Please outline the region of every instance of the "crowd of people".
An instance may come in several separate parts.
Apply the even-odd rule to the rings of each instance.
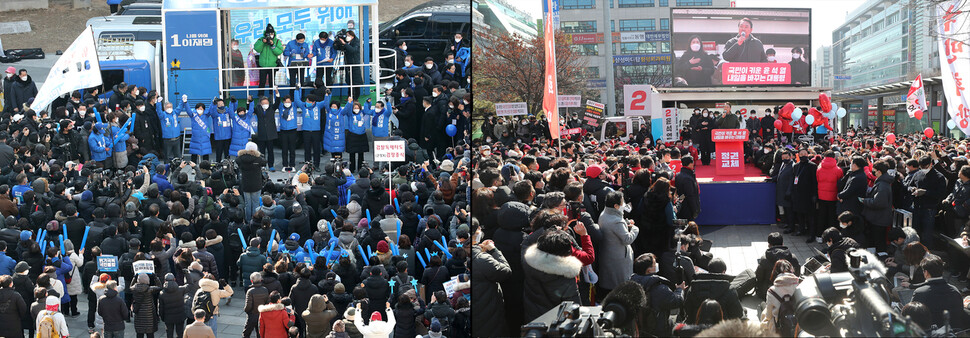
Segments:
[[[472,275],[476,285],[473,336],[504,336],[521,334],[528,325],[568,300],[583,305],[601,305],[609,295],[631,281],[641,286],[649,301],[625,333],[634,335],[681,336],[727,334],[795,336],[799,329],[792,298],[795,289],[812,274],[848,272],[847,253],[857,248],[876,248],[887,271],[886,295],[925,332],[970,329],[962,295],[970,294],[970,289],[956,287],[954,282],[967,280],[970,259],[958,244],[967,245],[970,198],[970,170],[967,140],[919,135],[895,135],[852,129],[807,143],[791,139],[791,130],[776,130],[773,121],[780,109],[768,110],[765,118],[742,119],[727,106],[725,115],[714,117],[705,109],[696,109],[680,139],[654,143],[647,125],[624,141],[618,138],[595,139],[591,134],[551,142],[535,118],[522,118],[514,126],[502,119],[488,118],[476,143],[475,175],[472,184],[472,223],[481,223],[482,237],[473,237]],[[775,186],[776,220],[764,255],[738,275],[726,274],[728,261],[709,252],[713,244],[694,221],[705,209],[700,203],[695,167],[707,164],[714,147],[709,147],[711,128],[750,129],[751,137],[745,145],[745,162],[757,166]],[[784,234],[803,236],[827,256],[797,257],[786,244]],[[755,296],[760,308],[744,310],[740,299]],[[760,318],[746,325],[733,319]],[[810,259],[824,262],[820,269],[809,263]],[[911,217],[911,225],[896,220]]]
[[[36,91],[25,70],[8,69],[2,85],[6,94],[0,120],[0,212],[4,221],[0,234],[0,299],[1,337],[69,337],[69,318],[86,315],[87,332],[96,337],[122,337],[133,329],[137,336],[208,337],[227,335],[270,337],[470,337],[470,237],[480,232],[469,216],[469,179],[472,156],[468,149],[471,97],[464,65],[456,77],[455,54],[468,61],[467,46],[458,35],[443,65],[428,59],[423,68],[412,64],[403,42],[397,46],[405,57],[392,87],[376,100],[334,96],[320,77],[311,89],[299,87],[288,96],[273,88],[268,97],[216,97],[205,103],[189,104],[190,93],[167,102],[157,91],[121,82],[107,96],[98,87],[61,96],[45,111],[28,108]],[[372,150],[372,139],[407,140],[406,162],[366,163],[363,155]],[[243,333],[220,330],[220,310],[235,298],[245,301],[246,324]],[[255,47],[280,48],[288,57],[333,47],[307,48],[301,35],[284,49],[270,27]],[[282,148],[284,179],[274,180],[276,147]],[[295,149],[305,148],[304,163],[297,164]],[[189,143],[185,159],[181,146],[185,137]],[[331,161],[321,163],[321,146]],[[319,43],[333,45],[323,32]]]

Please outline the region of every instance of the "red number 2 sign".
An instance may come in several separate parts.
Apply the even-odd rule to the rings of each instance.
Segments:
[[[632,98],[631,104],[629,109],[635,111],[640,111],[648,109],[645,104],[646,103],[647,95],[645,91],[641,90],[637,90],[632,93]]]

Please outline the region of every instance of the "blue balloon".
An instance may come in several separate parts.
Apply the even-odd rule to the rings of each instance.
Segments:
[[[448,124],[450,125],[446,126],[446,134],[450,137],[454,137],[457,133],[457,127],[453,124]]]
[[[816,129],[816,133],[821,134],[827,134],[828,131],[827,130],[825,127],[826,126],[818,126]]]
[[[795,108],[792,113],[792,119],[794,120],[798,120],[802,117],[803,113],[801,109],[799,108]]]
[[[840,119],[841,118],[845,117],[847,113],[844,107],[840,107],[837,111],[837,115]]]

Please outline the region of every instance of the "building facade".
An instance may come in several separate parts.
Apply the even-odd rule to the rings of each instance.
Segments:
[[[869,0],[847,15],[845,22],[832,33],[833,44],[831,48],[834,99],[849,111],[846,123],[858,127],[870,127],[898,133],[910,133],[919,131],[929,126],[945,134],[946,115],[938,103],[942,103],[938,41],[933,33],[936,20],[933,0]],[[912,81],[920,73],[923,79],[930,111],[921,121],[910,118],[905,109],[905,96]]]
[[[605,103],[606,87],[606,67],[613,66],[615,59],[614,76],[617,97],[615,101],[618,105],[622,105],[622,84],[649,84],[659,87],[669,87],[671,83],[672,65],[668,56],[665,62],[655,62],[657,55],[671,55],[670,30],[670,7],[730,7],[731,0],[558,0],[560,29],[567,34],[567,40],[556,42],[570,45],[572,49],[585,56],[587,63],[586,74],[588,79],[588,88],[598,90],[600,98],[590,98]],[[648,64],[639,65],[628,60],[646,59],[655,60]],[[606,22],[604,15],[604,5],[610,6],[610,22]],[[612,48],[613,60],[607,60],[606,48]],[[646,34],[623,34],[643,31]],[[605,45],[607,41],[611,42],[610,46]],[[610,38],[606,38],[608,31]]]
[[[831,46],[822,46],[817,49],[812,65],[813,69],[812,73],[813,77],[812,86],[822,88],[832,88],[833,84],[832,62],[831,53]]]

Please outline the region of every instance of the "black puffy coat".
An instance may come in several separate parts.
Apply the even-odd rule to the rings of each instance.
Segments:
[[[167,323],[174,323],[186,320],[185,319],[184,312],[185,303],[185,286],[180,287],[178,284],[173,281],[167,281],[158,298],[158,310],[161,320]]]
[[[153,333],[158,331],[158,321],[159,317],[157,304],[155,298],[162,289],[157,286],[151,286],[147,284],[137,283],[132,288],[133,297],[132,306],[134,313],[134,326],[137,333]]]
[[[575,278],[580,272],[582,265],[578,258],[571,256],[557,256],[538,249],[536,245],[531,245],[525,251],[523,258],[523,267],[525,274],[523,298],[523,305],[525,316],[525,322],[529,322],[557,306],[563,301],[569,301],[580,302],[579,290]]]
[[[311,297],[318,292],[317,288],[309,279],[299,278],[295,284],[291,288],[289,292],[289,296],[292,301],[293,309],[297,317],[302,317],[302,313],[307,309]]]
[[[0,325],[0,336],[5,337],[23,337],[22,319],[29,316],[28,307],[22,296],[12,288],[0,288],[0,303],[4,306],[0,306],[0,320],[6,325]]]
[[[473,336],[480,337],[490,337],[507,336],[505,316],[493,314],[506,312],[508,308],[504,302],[504,292],[508,292],[501,283],[507,280],[513,275],[509,263],[500,251],[495,249],[488,252],[482,252],[480,246],[472,246],[472,277],[476,282],[476,287],[472,289],[472,297],[477,300],[476,305],[476,310],[472,312],[473,322],[475,322]]]
[[[387,281],[382,277],[372,275],[363,281],[364,286],[369,302],[368,310],[364,313],[371,313],[375,311],[379,312],[383,311],[390,295],[390,287]]]
[[[697,310],[706,299],[714,299],[722,306],[724,319],[732,319],[744,317],[744,313],[737,292],[729,287],[733,277],[723,274],[703,273],[696,275],[689,288],[685,296],[684,311],[688,323],[694,323],[696,319]]]
[[[240,187],[242,192],[258,192],[262,189],[263,183],[262,168],[266,165],[266,161],[258,151],[248,150],[240,150],[236,159],[236,163],[240,171]]]

